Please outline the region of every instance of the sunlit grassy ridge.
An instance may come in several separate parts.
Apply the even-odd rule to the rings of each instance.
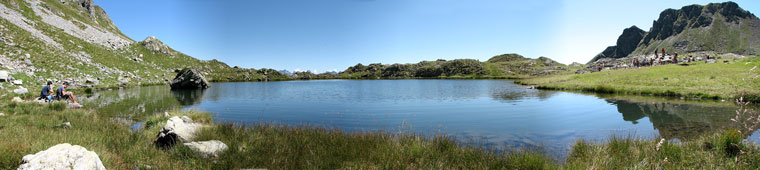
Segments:
[[[729,99],[743,96],[752,101],[760,101],[758,89],[760,89],[760,69],[755,68],[760,65],[760,59],[755,57],[737,61],[730,61],[730,64],[722,64],[723,59],[719,63],[707,64],[696,62],[687,66],[675,65],[669,65],[605,71],[585,74],[569,74],[527,78],[516,82],[523,84],[535,85],[539,88],[549,89],[590,91],[594,92],[651,95],[669,96],[704,99]]]

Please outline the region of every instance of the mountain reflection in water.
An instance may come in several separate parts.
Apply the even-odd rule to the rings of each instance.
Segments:
[[[565,154],[576,140],[603,141],[613,134],[634,132],[638,137],[651,138],[660,136],[667,139],[687,140],[722,129],[736,127],[731,120],[735,115],[736,106],[730,103],[712,102],[695,102],[649,97],[606,96],[528,89],[507,80],[327,80],[318,81],[215,83],[211,89],[191,91],[171,91],[168,86],[151,86],[98,92],[87,98],[82,99],[86,106],[119,117],[138,121],[148,116],[179,108],[206,111],[212,114],[216,122],[232,122],[243,124],[265,122],[294,125],[308,125],[342,129],[349,132],[362,131],[380,131],[397,132],[403,128],[406,132],[426,135],[448,135],[463,141],[478,141],[487,146],[510,148],[519,147],[540,147],[559,156]]]

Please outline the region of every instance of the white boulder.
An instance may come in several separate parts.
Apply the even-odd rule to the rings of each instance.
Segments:
[[[172,147],[178,142],[188,142],[193,141],[194,133],[200,129],[202,125],[198,123],[192,123],[192,121],[188,116],[184,119],[177,116],[174,116],[168,119],[166,125],[162,129],[157,136],[156,140],[154,140],[154,144],[158,147],[167,149]]]
[[[23,87],[19,87],[19,88],[12,91],[15,93],[20,94],[24,94],[28,93],[28,90],[27,89]]]
[[[10,80],[10,75],[8,71],[0,71],[0,82],[4,81],[5,82],[11,81]]]
[[[192,142],[188,143],[184,143],[184,145],[188,147],[195,152],[207,157],[210,156],[217,157],[219,153],[220,153],[228,149],[228,146],[222,142],[217,140],[209,140],[211,141]]]
[[[23,81],[21,80],[13,80],[11,83],[15,85],[22,85],[23,83]]]
[[[66,143],[56,145],[38,153],[27,155],[22,158],[23,164],[19,166],[18,170],[37,169],[63,169],[86,170],[94,169],[101,170],[106,170],[98,156],[95,152],[86,150],[85,148],[78,145],[73,145]]]
[[[12,102],[20,103],[24,101],[19,97],[14,97],[12,100]]]

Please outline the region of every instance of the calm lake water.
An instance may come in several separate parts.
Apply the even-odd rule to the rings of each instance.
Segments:
[[[176,108],[206,111],[212,113],[216,121],[249,124],[264,122],[293,125],[309,125],[353,131],[380,131],[411,133],[426,135],[449,135],[464,143],[474,143],[502,149],[536,147],[557,155],[565,155],[572,144],[579,139],[602,141],[614,134],[627,136],[632,135],[645,138],[662,137],[671,140],[684,140],[720,129],[733,127],[732,121],[737,107],[729,102],[692,102],[681,100],[645,97],[608,96],[528,89],[507,80],[321,80],[313,81],[214,83],[210,89],[199,91],[170,91],[168,86],[156,86],[99,92],[85,99],[86,105],[121,114],[114,116],[138,121],[148,115],[160,113],[168,109]]]

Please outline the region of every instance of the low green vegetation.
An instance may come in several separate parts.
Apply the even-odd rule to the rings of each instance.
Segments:
[[[535,85],[539,88],[546,89],[588,91],[593,92],[666,96],[699,99],[732,99],[738,96],[745,96],[746,100],[755,102],[760,101],[760,93],[756,90],[760,88],[760,67],[760,57],[752,57],[743,60],[721,60],[713,64],[707,64],[700,62],[691,63],[687,66],[677,65],[669,65],[628,69],[612,70],[583,74],[566,74],[534,77],[518,80],[518,84]]]
[[[23,156],[41,151],[60,143],[69,143],[82,146],[97,153],[108,169],[229,169],[252,168],[281,169],[496,169],[611,169],[622,168],[645,169],[702,169],[706,168],[753,169],[760,167],[760,146],[743,141],[747,134],[734,130],[728,130],[682,142],[675,142],[656,139],[642,139],[630,136],[611,136],[607,141],[595,142],[580,140],[574,144],[566,160],[556,160],[544,154],[526,150],[504,151],[489,150],[479,146],[460,144],[448,137],[429,137],[381,132],[344,132],[339,130],[308,126],[289,126],[264,123],[246,126],[231,124],[214,124],[209,113],[193,111],[170,111],[170,115],[185,115],[200,123],[210,125],[197,133],[196,141],[220,140],[231,148],[216,157],[202,157],[181,144],[169,150],[158,149],[151,143],[168,118],[161,115],[153,115],[142,118],[146,125],[142,130],[131,132],[128,126],[113,120],[114,113],[103,113],[93,110],[68,110],[63,102],[48,104],[3,102],[0,106],[0,112],[7,114],[0,118],[0,169],[12,169],[18,167]],[[69,121],[73,127],[63,128],[55,125]],[[2,97],[2,101],[9,101],[8,97]]]

